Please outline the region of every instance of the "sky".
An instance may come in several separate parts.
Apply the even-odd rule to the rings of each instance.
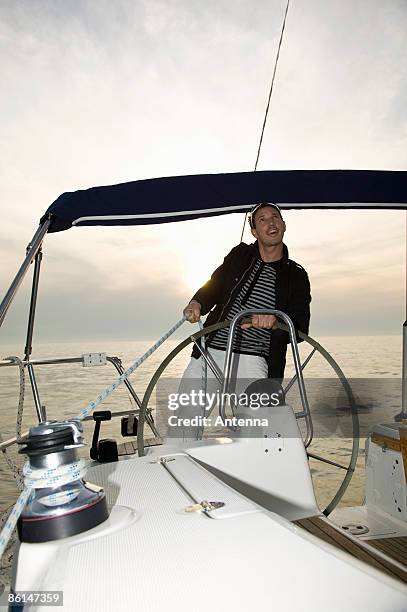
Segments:
[[[69,3],[64,0],[0,0],[0,72],[2,79],[0,114],[2,144],[0,194],[2,213],[0,228],[0,288],[3,296],[24,256],[25,249],[47,207],[61,192],[158,176],[253,170],[286,0],[164,0],[78,0]],[[272,101],[258,169],[342,168],[359,169],[407,169],[407,5],[405,0],[291,0]],[[233,214],[220,218],[133,228],[78,228],[46,237],[35,332],[36,341],[154,339],[180,318],[183,306],[240,238],[244,215]],[[288,211],[286,240],[291,256],[309,271],[313,295],[311,336],[398,334],[405,317],[405,213],[398,211]],[[27,277],[0,331],[0,342],[24,342],[31,280]],[[246,228],[245,241],[252,239]]]

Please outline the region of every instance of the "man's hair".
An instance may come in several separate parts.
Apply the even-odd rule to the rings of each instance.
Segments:
[[[268,202],[262,202],[253,206],[250,213],[249,218],[249,222],[251,229],[255,229],[255,215],[257,211],[264,207],[268,206],[272,207],[277,210],[282,220],[282,216],[281,211],[277,204]]]

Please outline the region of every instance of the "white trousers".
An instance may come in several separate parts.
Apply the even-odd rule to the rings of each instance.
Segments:
[[[253,381],[263,378],[267,378],[268,368],[265,358],[253,355],[248,355],[233,353],[230,381],[228,387],[228,393],[242,394]],[[178,394],[192,398],[194,394],[204,391],[206,397],[214,397],[221,389],[221,385],[211,368],[207,366],[207,380],[205,390],[203,386],[203,357],[197,359],[192,357],[181,379]],[[177,412],[182,421],[198,416],[209,416],[208,405],[205,398],[205,402],[198,402],[190,401],[179,407]],[[177,435],[183,439],[196,439],[200,437],[203,430],[199,427],[185,425],[180,427]],[[223,379],[225,351],[211,348],[207,351]],[[217,410],[218,406],[212,405],[213,410]]]
[[[258,356],[232,353],[232,363],[229,389],[239,393],[244,391],[247,387],[249,383],[260,378],[267,378],[268,374],[268,367],[265,358]],[[186,381],[191,379],[198,380],[202,379],[202,357],[198,358],[191,357],[191,360],[184,373],[181,381],[181,385]],[[223,374],[226,351],[211,348],[207,351],[216,364],[221,373]],[[220,384],[209,366],[207,368],[207,378],[212,387],[220,389]],[[240,389],[243,385],[245,387]]]

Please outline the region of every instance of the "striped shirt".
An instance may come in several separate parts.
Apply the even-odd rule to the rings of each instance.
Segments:
[[[238,294],[227,315],[226,320],[232,320],[241,310],[275,308],[276,300],[276,268],[280,262],[264,262],[257,258],[248,278]],[[257,355],[267,357],[269,353],[270,339],[270,330],[251,328],[247,330],[243,330],[238,326],[236,330],[233,347],[233,352]],[[222,350],[226,350],[229,329],[217,330],[207,342],[207,346]]]

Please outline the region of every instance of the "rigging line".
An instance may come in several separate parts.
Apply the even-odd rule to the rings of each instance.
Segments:
[[[256,172],[258,164],[266,126],[271,99],[273,91],[274,84],[281,48],[283,39],[290,0],[287,0],[287,2],[283,21],[280,36],[277,52],[275,60],[272,78],[269,93],[264,117],[262,127],[255,163],[254,170]],[[242,242],[243,238],[244,231],[248,213],[246,211],[241,234],[240,242]]]
[[[290,0],[287,0],[287,3],[284,16],[280,37],[272,78],[268,99],[264,118],[261,133],[256,159],[254,170],[256,171],[257,169],[262,144],[270,105],[274,84],[282,43]]]

